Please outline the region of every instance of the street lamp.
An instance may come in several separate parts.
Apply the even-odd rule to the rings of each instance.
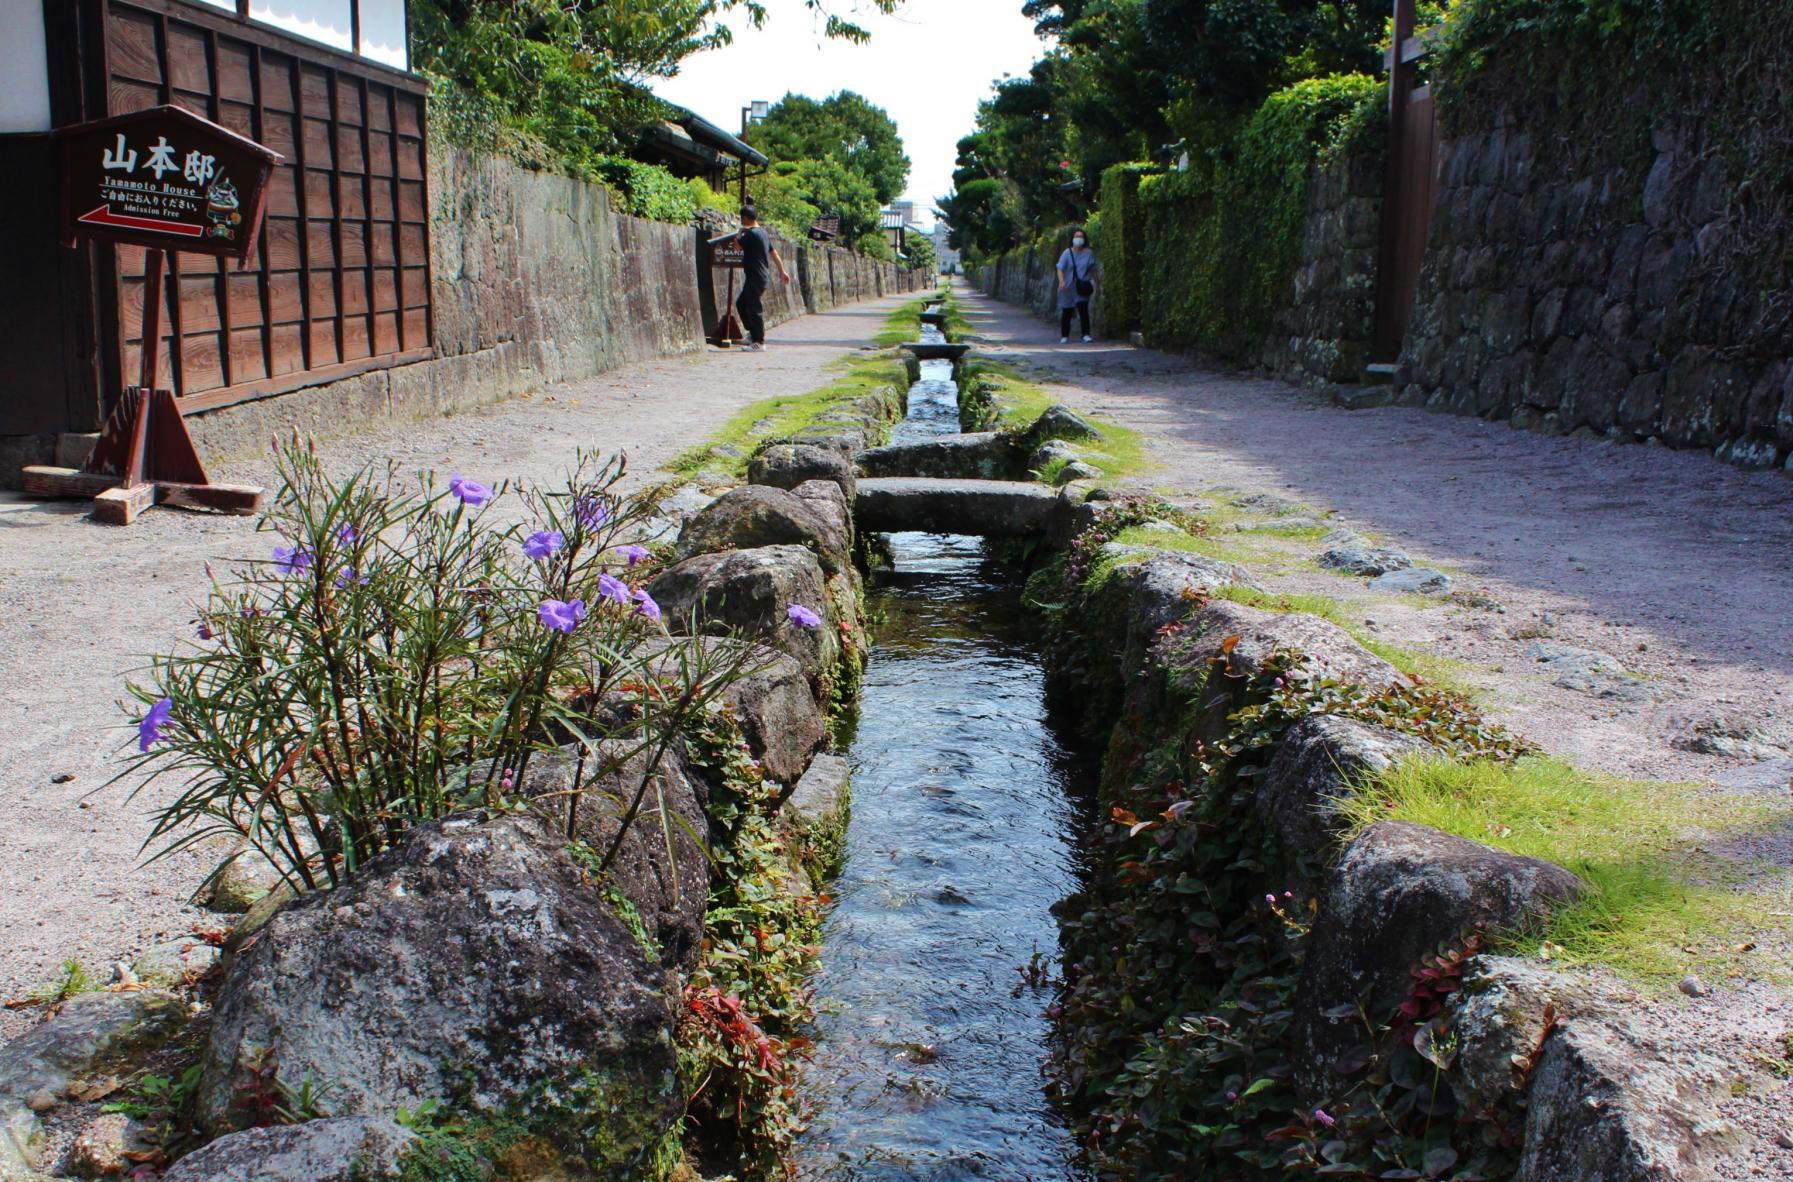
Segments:
[[[742,108],[741,137],[744,142],[748,135],[752,123],[765,120],[769,112],[769,103],[765,100],[753,100]],[[748,204],[747,183],[748,163],[743,159],[741,181],[741,203],[744,207]]]

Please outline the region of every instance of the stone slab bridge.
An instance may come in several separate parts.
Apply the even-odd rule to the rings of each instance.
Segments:
[[[858,479],[853,511],[859,529],[880,532],[917,532],[963,534],[996,538],[1041,536],[1051,539],[1068,538],[1094,514],[1092,508],[1037,482],[921,477],[879,477]]]

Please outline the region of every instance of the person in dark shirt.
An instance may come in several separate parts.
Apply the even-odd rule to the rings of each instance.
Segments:
[[[736,301],[736,307],[749,340],[746,350],[756,351],[764,348],[765,334],[762,301],[763,294],[770,282],[772,266],[776,265],[781,281],[788,284],[791,278],[766,230],[758,225],[757,210],[751,206],[744,206],[741,212],[742,229],[740,233],[744,264],[743,286]]]

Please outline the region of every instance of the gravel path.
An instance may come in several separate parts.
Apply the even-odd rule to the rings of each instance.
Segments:
[[[1319,393],[1200,367],[1188,359],[1114,343],[1058,346],[1051,328],[1016,309],[960,289],[960,296],[988,351],[1033,371],[1064,403],[1154,435],[1152,468],[1124,482],[1145,489],[1266,491],[1325,513],[1324,525],[1345,525],[1453,574],[1458,590],[1480,591],[1505,611],[1416,608],[1411,600],[1371,595],[1362,581],[1307,567],[1270,581],[1276,591],[1314,591],[1366,605],[1378,636],[1468,662],[1467,675],[1501,719],[1557,754],[1613,774],[1649,778],[1749,780],[1750,761],[1685,750],[1699,721],[1755,733],[1762,754],[1793,746],[1793,480],[1778,472],[1747,473],[1702,455],[1578,438],[1549,438],[1490,422],[1405,408],[1344,411]],[[1539,639],[1600,653],[1622,664],[1640,688],[1625,698],[1597,697],[1553,684],[1561,672],[1537,660]],[[1785,792],[1793,778],[1792,764],[1756,768],[1755,778]],[[1323,548],[1311,541],[1301,547],[1310,558]]]
[[[94,524],[78,502],[38,502],[0,493],[0,877],[0,999],[14,998],[51,977],[66,958],[79,958],[103,981],[114,959],[157,940],[179,937],[216,920],[184,904],[210,865],[197,853],[143,866],[138,853],[155,795],[126,800],[128,784],[106,787],[127,737],[118,706],[126,674],[189,632],[193,606],[205,595],[205,562],[263,553],[253,520],[156,509],[127,530]],[[713,351],[637,365],[471,413],[414,422],[385,421],[322,445],[321,454],[336,471],[391,457],[403,472],[429,468],[490,479],[555,480],[579,447],[629,453],[634,473],[646,474],[755,399],[824,385],[829,364],[872,339],[889,310],[910,297],[888,297],[788,323],[775,331],[764,354]],[[218,469],[218,479],[272,483],[266,458]],[[0,1010],[0,1035],[11,1035],[32,1019]]]
[[[1174,495],[1206,491],[1205,509],[1268,492],[1272,507],[1357,531],[1453,575],[1455,596],[1440,604],[1382,593],[1311,563],[1324,543],[1246,532],[1226,540],[1257,551],[1253,572],[1273,593],[1314,592],[1342,601],[1351,621],[1392,644],[1449,658],[1452,678],[1468,684],[1491,716],[1571,762],[1617,775],[1696,782],[1770,803],[1774,820],[1709,849],[1736,859],[1768,912],[1788,914],[1793,846],[1793,480],[1780,473],[1746,473],[1705,456],[1583,438],[1548,438],[1481,420],[1397,407],[1347,412],[1319,393],[1202,367],[1191,360],[1112,343],[1058,346],[1053,326],[960,287],[959,295],[985,350],[1022,366],[1067,404],[1143,431],[1156,466],[1121,483]],[[1729,1063],[1739,1085],[1720,1109],[1742,1144],[1717,1170],[1721,1179],[1793,1179],[1793,1086],[1763,1067],[1786,1057],[1793,1005],[1787,991],[1758,980],[1689,997],[1638,997],[1631,1029],[1661,1046],[1698,1046]],[[1784,975],[1790,956],[1785,940],[1763,939],[1758,963]]]

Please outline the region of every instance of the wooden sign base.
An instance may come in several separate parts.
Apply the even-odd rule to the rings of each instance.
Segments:
[[[21,471],[26,494],[43,497],[92,497],[94,519],[111,524],[128,525],[147,508],[159,504],[245,515],[259,513],[266,501],[266,490],[257,486],[218,484],[210,482],[170,390],[129,387],[111,415],[88,463],[81,469],[28,465]]]

